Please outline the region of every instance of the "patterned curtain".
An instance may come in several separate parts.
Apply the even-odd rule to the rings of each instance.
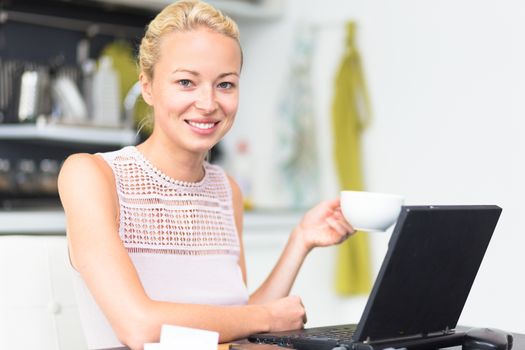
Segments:
[[[319,176],[315,121],[315,113],[312,83],[312,63],[316,37],[316,30],[307,24],[299,24],[296,28],[290,67],[279,107],[277,123],[277,140],[279,147],[277,155],[279,174],[279,192],[288,207],[297,208],[305,208],[315,204],[319,199]]]

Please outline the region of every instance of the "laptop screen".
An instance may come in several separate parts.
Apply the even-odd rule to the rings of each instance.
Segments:
[[[357,341],[388,339],[441,332],[455,328],[501,212],[501,208],[494,206],[404,206],[401,211],[397,224],[390,239],[388,250],[353,339]]]

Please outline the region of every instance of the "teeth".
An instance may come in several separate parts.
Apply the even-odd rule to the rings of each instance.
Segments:
[[[208,129],[212,128],[215,124],[216,123],[195,123],[197,122],[188,121],[188,123],[192,126],[196,127],[200,129]]]

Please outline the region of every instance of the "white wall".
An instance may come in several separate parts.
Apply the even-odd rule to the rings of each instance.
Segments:
[[[485,0],[396,0],[367,0],[342,1],[288,0],[284,17],[278,21],[240,24],[246,59],[242,82],[241,104],[237,125],[226,143],[248,134],[256,160],[254,167],[256,203],[263,207],[278,205],[271,191],[274,179],[275,127],[276,106],[286,71],[294,24],[302,20],[317,22],[321,39],[316,54],[314,71],[319,123],[321,147],[324,155],[322,186],[326,196],[336,193],[332,170],[326,167],[330,157],[329,114],[333,75],[340,58],[344,19],[355,19],[359,26],[359,40],[374,110],[374,121],[363,137],[366,184],[369,190],[404,194],[409,204],[438,204],[491,203],[503,206],[503,213],[460,320],[461,324],[498,327],[514,331],[525,332],[525,287],[521,270],[525,263],[525,237],[522,226],[525,168],[524,156],[525,146],[525,48],[522,37],[525,32],[525,3],[518,0],[491,1]],[[383,256],[388,235],[372,235],[376,270]],[[352,308],[352,317],[363,304],[341,301],[341,308]],[[332,315],[318,315],[325,321]],[[319,274],[331,274],[323,269]]]

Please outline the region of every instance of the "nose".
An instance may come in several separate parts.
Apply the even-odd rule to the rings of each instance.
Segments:
[[[201,87],[203,88],[199,91],[199,95],[195,103],[195,107],[200,110],[205,114],[209,114],[215,111],[218,107],[214,90],[210,87]]]

